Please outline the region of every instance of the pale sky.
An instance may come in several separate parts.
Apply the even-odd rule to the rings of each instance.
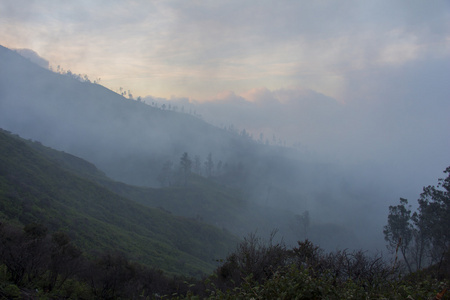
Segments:
[[[34,50],[54,67],[58,65],[75,73],[87,74],[91,79],[101,78],[101,84],[116,91],[121,87],[137,96],[167,99],[178,105],[191,104],[210,122],[216,125],[234,124],[239,129],[245,128],[257,138],[261,132],[269,139],[274,135],[291,143],[299,143],[310,152],[322,154],[333,161],[365,161],[382,167],[381,176],[403,179],[406,187],[412,185],[411,177],[421,174],[426,177],[416,178],[415,187],[433,183],[450,162],[450,0],[411,0],[261,1],[227,0],[196,1],[192,0],[142,1],[87,0],[81,1],[39,0],[0,0],[0,44],[9,48]]]
[[[255,88],[280,89],[310,89],[345,102],[349,80],[355,72],[402,65],[409,62],[430,59],[450,59],[450,1],[241,1],[189,1],[183,0],[161,1],[129,1],[95,0],[73,1],[45,0],[0,0],[0,44],[9,48],[30,48],[55,66],[59,65],[76,73],[88,74],[91,79],[100,78],[102,84],[115,90],[120,87],[131,90],[134,95],[170,98],[172,96],[201,100],[213,100],[223,93],[232,92],[242,95]]]

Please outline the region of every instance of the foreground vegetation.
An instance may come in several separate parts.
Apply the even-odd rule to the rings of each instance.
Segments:
[[[71,242],[66,234],[59,232],[49,235],[46,228],[37,224],[29,224],[23,228],[3,223],[0,227],[0,297],[7,299],[39,298],[56,299],[449,299],[448,295],[444,295],[450,279],[449,267],[438,270],[433,267],[404,276],[400,262],[388,262],[380,255],[371,255],[362,251],[340,251],[327,253],[307,240],[299,243],[297,247],[288,250],[282,243],[266,242],[254,235],[249,235],[222,263],[211,276],[201,279],[182,277],[169,277],[160,270],[146,267],[129,261],[122,253],[102,253],[93,257],[87,256]],[[443,263],[450,267],[450,258],[448,254]]]
[[[151,268],[129,261],[124,254],[117,252],[106,252],[89,255],[74,245],[65,233],[59,232],[49,235],[46,227],[33,223],[21,228],[8,223],[1,223],[0,228],[0,299],[33,299],[37,298],[66,299],[96,299],[137,298],[141,296],[152,297],[157,293],[168,294],[187,291],[186,280],[181,277],[173,277],[164,276],[162,270],[155,268]]]
[[[409,272],[422,269],[425,266],[434,265],[438,268],[442,268],[445,257],[448,254],[450,246],[450,165],[444,172],[448,176],[444,179],[439,179],[437,186],[425,186],[418,200],[418,210],[412,213],[411,205],[408,205],[408,200],[401,198],[399,206],[389,206],[388,224],[384,227],[385,240],[390,244],[387,246],[400,252],[403,260]]]

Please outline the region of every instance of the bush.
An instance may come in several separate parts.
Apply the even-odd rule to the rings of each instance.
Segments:
[[[421,276],[401,278],[397,267],[385,261],[381,255],[369,255],[363,251],[338,251],[327,253],[309,241],[299,242],[297,247],[291,250],[286,249],[282,244],[263,243],[261,239],[251,234],[237,247],[236,252],[229,255],[221,267],[204,284],[205,289],[195,295],[191,292],[184,296],[188,299],[198,299],[202,296],[206,299],[404,299],[408,298],[419,299],[432,299],[442,292],[449,283],[432,277]],[[438,299],[449,299],[444,297]]]
[[[0,297],[3,299],[19,299],[21,294],[20,291],[20,289],[16,286],[18,285],[13,284],[5,283],[7,284],[0,285]]]

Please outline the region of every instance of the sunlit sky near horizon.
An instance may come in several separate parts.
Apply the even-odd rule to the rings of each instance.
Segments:
[[[383,68],[398,67],[409,63],[443,59],[448,61],[450,56],[450,1],[228,1],[55,1],[0,0],[0,44],[9,48],[26,48],[34,50],[54,67],[58,65],[73,72],[86,74],[91,78],[101,78],[101,83],[114,90],[123,87],[137,96],[172,97],[186,97],[200,101],[217,99],[230,92],[245,96],[255,89],[309,89],[344,102],[348,100],[354,74],[365,76]]]

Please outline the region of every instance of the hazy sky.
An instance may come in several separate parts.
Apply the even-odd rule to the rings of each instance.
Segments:
[[[199,100],[211,100],[225,92],[244,94],[255,88],[280,89],[311,89],[342,101],[346,101],[348,85],[355,73],[370,72],[375,68],[398,66],[412,62],[443,58],[448,59],[450,51],[450,1],[241,1],[114,1],[0,0],[0,43],[9,48],[31,48],[55,66],[60,65],[77,73],[87,74],[92,78],[100,77],[103,84],[114,89],[123,87],[141,96],[150,95],[160,97],[181,96]]]
[[[450,162],[450,0],[418,1],[308,1],[189,1],[183,0],[161,1],[116,1],[110,0],[60,1],[0,0],[0,44],[7,47],[33,49],[54,67],[58,65],[75,73],[87,74],[92,79],[100,77],[102,84],[116,91],[121,87],[131,90],[134,96],[149,96],[170,99],[175,103],[194,102],[206,120],[226,125],[233,123],[240,128],[248,128],[256,135],[262,131],[270,140],[273,133],[291,143],[300,143],[312,151],[318,151],[337,159],[356,159],[382,162],[401,173],[428,172],[433,180],[422,184],[432,184]]]

